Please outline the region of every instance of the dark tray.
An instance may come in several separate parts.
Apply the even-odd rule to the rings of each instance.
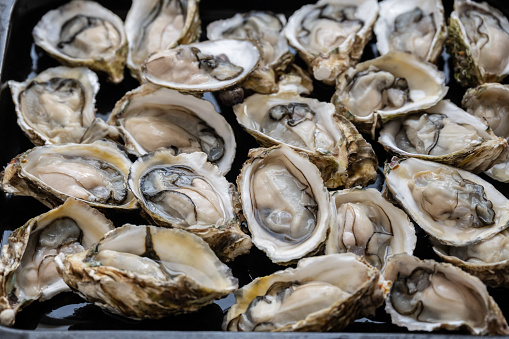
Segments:
[[[152,321],[133,321],[105,312],[98,307],[85,301],[72,292],[61,294],[46,302],[35,302],[19,313],[13,329],[0,326],[0,338],[66,338],[71,336],[77,338],[91,337],[128,338],[171,336],[175,338],[210,338],[259,337],[259,334],[219,332],[224,312],[234,303],[233,294],[195,313]],[[18,127],[9,89],[5,84],[9,80],[23,81],[28,77],[59,64],[33,43],[31,31],[43,14],[68,1],[62,0],[0,0],[0,80],[3,86],[0,96],[0,166],[4,167],[13,157],[33,146]],[[294,333],[262,334],[266,338],[305,338],[318,339],[325,338],[368,337],[379,338],[386,337],[429,338],[429,333],[412,333],[390,323],[390,318],[380,306],[374,319],[359,319],[352,323],[341,333],[323,333],[301,334]],[[295,0],[291,2],[287,1],[259,0],[240,3],[226,0],[202,0],[200,7],[203,31],[202,40],[206,39],[205,28],[208,23],[218,19],[232,17],[235,13],[253,10],[270,10],[276,13],[283,13],[288,17],[301,6],[314,1]],[[0,225],[1,245],[5,244],[9,234],[31,218],[49,210],[33,198],[13,196],[0,192]],[[273,264],[263,253],[253,247],[250,254],[237,258],[230,266],[242,286],[259,276],[267,275],[285,267]],[[230,182],[234,182],[250,148],[258,147],[256,141],[239,126],[231,109],[218,103],[213,95],[207,93],[206,98],[214,102],[234,130],[237,142],[237,155],[232,169],[226,177]],[[138,86],[138,82],[130,77],[126,70],[124,81],[118,85],[107,83],[104,76],[100,75],[101,88],[97,97],[98,116],[106,118],[116,102],[128,91]],[[130,1],[103,0],[98,2],[112,10],[124,20],[130,5]],[[437,259],[430,248],[427,237],[422,231],[418,231],[418,245],[416,253],[419,257]],[[142,224],[147,223],[135,213],[109,215],[117,227],[126,222]],[[509,318],[509,304],[504,302],[509,296],[508,291],[501,289],[490,289],[490,293],[497,301],[505,315]],[[329,101],[335,88],[315,82],[315,92],[313,96],[323,101]],[[458,105],[465,91],[452,80],[447,97]],[[386,157],[383,149],[377,142],[367,138],[373,145],[382,166]],[[374,58],[376,51],[373,40],[364,51],[363,60]],[[451,66],[445,52],[438,66],[449,75]],[[490,2],[509,15],[509,4],[500,0]],[[461,333],[440,332],[434,333],[433,337],[462,337]],[[371,186],[381,189],[384,180],[379,167],[379,179]],[[452,9],[453,0],[443,0],[447,16]],[[509,196],[509,185],[493,183]],[[301,60],[296,61],[304,67]]]

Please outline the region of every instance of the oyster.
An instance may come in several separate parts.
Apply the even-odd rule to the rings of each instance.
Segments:
[[[345,116],[355,124],[359,131],[367,133],[374,137],[375,131],[382,123],[414,112],[428,108],[438,103],[446,94],[448,89],[445,85],[445,76],[432,64],[422,61],[418,57],[402,52],[390,52],[380,57],[358,64],[355,68],[351,68],[340,76],[337,81],[336,91],[333,96],[332,101],[339,113]]]
[[[466,109],[468,113],[472,114],[486,121],[492,130],[497,136],[509,139],[509,86],[496,83],[486,83],[475,88],[469,89],[465,94],[462,101],[462,106]],[[489,176],[496,180],[503,182],[509,182],[509,159],[505,159],[502,163],[496,164],[485,172]]]
[[[100,88],[96,74],[86,68],[55,67],[45,70],[35,77],[24,82],[8,81],[16,111],[18,124],[30,140],[36,145],[63,143],[78,143],[85,142],[89,143],[105,137],[115,138],[118,134],[115,128],[107,126],[103,120],[95,117],[95,97]]]
[[[489,183],[474,174],[463,170],[438,163],[411,158],[404,160],[394,159],[385,166],[386,186],[392,196],[422,229],[442,243],[449,245],[458,246],[473,244],[488,238],[505,229],[509,226],[509,200]]]
[[[122,20],[112,12],[93,1],[75,0],[45,14],[33,29],[33,35],[35,43],[60,62],[69,66],[85,66],[94,70],[106,72],[112,82],[118,83],[123,80],[124,69],[127,52],[127,42]]]
[[[509,231],[505,230],[492,237],[479,243],[465,246],[449,246],[441,244],[437,242],[433,242],[433,250],[444,260],[457,266],[480,279],[487,285],[491,287],[509,287],[509,277],[508,273],[509,261]]]
[[[360,135],[352,124],[342,117],[336,115],[334,105],[313,99],[301,97],[297,92],[281,92],[273,95],[264,95],[256,94],[249,97],[241,104],[234,106],[234,111],[240,124],[263,145],[268,147],[281,143],[289,146],[298,151],[305,152],[313,163],[319,168],[326,186],[332,188],[340,186],[350,187],[359,185],[365,186],[376,179],[377,160],[371,145]]]
[[[237,179],[237,183],[239,191],[244,215],[251,233],[253,243],[269,257],[274,263],[288,264],[321,251],[327,235],[330,221],[329,196],[318,169],[304,156],[283,145],[265,149],[252,149],[249,153],[250,158],[245,162]]]
[[[315,4],[305,5],[291,16],[283,31],[290,44],[297,49],[300,55],[307,63],[315,78],[328,84],[333,84],[337,76],[358,62],[362,54],[364,47],[371,38],[372,29],[378,14],[378,3],[374,0],[320,0]]]
[[[55,207],[59,205],[69,197],[74,197],[84,201],[95,207],[119,209],[133,209],[137,207],[135,197],[129,190],[127,186],[127,178],[131,164],[127,155],[112,142],[99,140],[89,144],[75,144],[49,145],[36,147],[19,155],[11,161],[4,171],[2,188],[5,192],[25,196],[32,196],[48,207]]]
[[[473,86],[489,82],[500,82],[509,72],[509,21],[500,11],[485,2],[479,3],[468,0],[454,0],[454,11],[450,14],[447,44],[451,55],[454,59],[454,76],[462,86]]]
[[[43,301],[51,298],[57,294],[69,290],[68,286],[64,283],[57,273],[54,258],[60,253],[70,254],[84,251],[93,245],[106,233],[114,228],[112,222],[106,219],[104,215],[80,201],[70,198],[61,206],[29,220],[25,225],[17,229],[9,236],[8,244],[3,247],[0,268],[0,324],[4,326],[13,326],[16,314],[35,300]]]
[[[509,335],[509,329],[506,321],[500,309],[488,292],[485,285],[477,278],[466,273],[460,269],[449,264],[438,263],[432,260],[422,260],[406,254],[394,255],[389,262],[384,272],[385,279],[392,281],[391,290],[386,300],[386,310],[391,316],[393,323],[407,328],[412,331],[432,331],[441,329],[452,330],[465,329],[472,334],[479,335]]]
[[[237,301],[229,310],[223,321],[223,330],[236,331],[305,331],[313,332],[322,331],[340,331],[358,316],[373,314],[375,310],[383,301],[385,294],[385,286],[377,270],[355,255],[349,254],[334,254],[300,260],[296,268],[289,268],[265,277],[258,278],[234,293]]]
[[[280,14],[277,15],[266,11],[252,11],[247,13],[238,13],[231,18],[213,22],[207,26],[207,37],[211,40],[215,40],[227,38],[244,40],[247,39],[255,41],[261,46],[262,54],[262,58],[258,67],[242,84],[243,87],[265,94],[278,92],[277,78],[280,73],[286,69],[288,65],[293,61],[293,54],[290,53],[287,41],[281,31],[286,23],[286,19],[284,15]]]
[[[207,153],[207,160],[217,165],[224,175],[230,170],[235,156],[236,144],[232,129],[222,115],[218,113],[209,101],[192,96],[182,94],[177,91],[145,84],[130,92],[117,102],[109,118],[108,123],[117,127],[122,135],[126,148],[129,152],[139,156],[162,148],[172,150],[175,156],[181,153],[203,152]]]
[[[55,259],[59,272],[66,283],[74,290],[89,301],[112,312],[131,318],[140,319],[155,319],[170,315],[192,312],[236,290],[239,282],[231,273],[230,269],[217,258],[207,244],[197,236],[183,230],[161,228],[153,226],[136,226],[127,224],[110,232],[88,251],[66,256],[60,255]]]
[[[414,157],[425,160],[440,162],[476,173],[483,171],[506,158],[509,152],[505,138],[497,137],[480,119],[468,114],[446,99],[436,105],[423,111],[394,120],[385,124],[380,132],[379,142],[389,151],[405,157]]]
[[[249,236],[242,232],[240,228],[240,221],[234,209],[237,205],[237,195],[234,185],[227,182],[216,166],[208,162],[206,153],[198,152],[174,156],[171,151],[161,150],[144,155],[133,164],[129,176],[129,185],[139,202],[143,210],[153,222],[161,226],[180,228],[198,235],[206,241],[222,260],[231,261],[237,256],[249,252],[252,245]]]
[[[431,62],[435,62],[442,52],[444,42],[447,35],[447,30],[445,22],[443,5],[441,0],[408,0],[403,2],[396,0],[384,0],[379,3],[380,9],[378,18],[374,28],[377,39],[377,48],[382,56],[392,50],[408,52],[418,56],[424,60]]]
[[[244,40],[224,39],[222,40],[207,41],[186,45],[181,45],[172,49],[157,52],[151,55],[142,66],[142,78],[157,85],[188,92],[203,92],[223,90],[244,80],[258,65],[261,55],[259,48],[252,41]]]
[[[352,252],[362,257],[370,264],[382,271],[389,256],[399,253],[413,254],[417,240],[414,227],[405,212],[396,207],[383,198],[380,192],[373,188],[362,190],[355,188],[334,192],[331,197],[332,219],[330,233],[327,240],[325,254]]]
[[[175,47],[179,44],[186,44],[194,42],[198,40],[201,33],[201,24],[198,7],[199,0],[133,0],[125,22],[125,29],[129,46],[129,52],[127,58],[127,65],[130,70],[133,77],[141,81],[141,65],[151,54],[160,50],[164,50]]]

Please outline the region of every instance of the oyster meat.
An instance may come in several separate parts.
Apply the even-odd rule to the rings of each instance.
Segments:
[[[146,155],[138,159],[131,168],[129,176],[129,186],[134,193],[143,210],[153,222],[161,226],[180,228],[198,235],[205,240],[221,259],[228,261],[232,260],[237,256],[249,252],[252,244],[249,236],[242,232],[240,228],[240,221],[234,208],[238,205],[235,187],[227,181],[216,166],[208,162],[206,153],[198,152],[174,156],[170,150],[160,150]]]
[[[68,286],[61,279],[57,272],[54,259],[59,253],[70,254],[84,251],[97,242],[106,233],[114,228],[113,223],[102,214],[84,203],[73,198],[69,198],[63,205],[28,221],[25,225],[17,229],[9,236],[8,243],[3,247],[0,268],[0,324],[4,326],[13,326],[16,314],[35,300],[43,301],[51,298],[57,294],[69,290]]]
[[[377,39],[377,48],[381,55],[385,54],[393,50],[407,52],[414,54],[427,61],[435,62],[442,52],[444,42],[447,35],[447,30],[445,22],[443,5],[441,0],[408,0],[403,2],[396,0],[384,0],[379,3],[380,9],[378,18],[374,28]]]
[[[170,149],[175,156],[181,153],[203,152],[207,153],[207,160],[217,165],[224,175],[230,170],[235,156],[236,146],[235,138],[232,129],[223,116],[216,111],[212,103],[194,96],[182,94],[177,91],[148,84],[144,84],[128,93],[117,102],[109,118],[108,123],[118,128],[124,140],[126,148],[129,152],[139,156],[160,149]]]
[[[88,251],[66,256],[60,255],[55,259],[59,272],[66,283],[88,301],[117,314],[136,319],[156,319],[170,315],[192,312],[225,296],[237,289],[238,281],[231,273],[230,269],[218,259],[206,243],[198,237],[186,231],[148,226],[136,226],[127,224],[110,232]]]
[[[328,84],[333,84],[337,76],[358,62],[362,54],[364,47],[371,38],[372,29],[378,15],[378,2],[374,0],[320,0],[315,4],[305,5],[291,16],[283,31],[290,44],[297,49],[300,55],[306,62],[315,78]]]
[[[403,160],[394,158],[385,166],[386,185],[391,195],[423,230],[440,242],[448,245],[459,246],[477,243],[492,236],[505,229],[509,226],[509,200],[493,186],[481,178],[469,172],[463,170],[438,163],[410,158]]]
[[[383,301],[385,294],[385,286],[377,270],[352,253],[344,253],[301,259],[296,268],[291,268],[257,279],[235,292],[236,302],[229,310],[223,321],[223,330],[236,331],[304,331],[308,332],[329,331],[340,331],[358,316],[373,314],[375,310]]]
[[[267,149],[252,149],[249,154],[250,158],[244,164],[237,180],[238,187],[241,199],[243,212],[252,236],[253,244],[266,253],[274,263],[288,264],[321,251],[327,234],[330,220],[329,201],[329,196],[318,169],[304,156],[284,145],[280,145]]]
[[[36,44],[61,63],[70,66],[85,66],[94,70],[106,72],[112,82],[118,83],[123,80],[124,69],[127,53],[127,42],[123,22],[117,15],[93,1],[75,0],[45,14],[34,28],[32,33]]]
[[[392,281],[392,286],[386,301],[386,310],[391,316],[393,323],[407,328],[412,331],[432,331],[441,329],[452,330],[465,329],[473,335],[505,335],[509,334],[507,322],[497,304],[489,294],[485,285],[477,278],[449,264],[438,263],[432,260],[422,260],[407,254],[394,255],[389,262],[384,273],[385,279]]]

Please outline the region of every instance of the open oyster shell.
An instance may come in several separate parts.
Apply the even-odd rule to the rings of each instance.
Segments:
[[[414,227],[405,212],[401,210],[383,198],[379,191],[371,188],[363,190],[355,188],[347,190],[335,191],[331,196],[332,221],[329,235],[327,239],[325,253],[327,254],[351,252],[363,257],[368,263],[382,271],[391,255],[399,253],[413,254],[417,240]]]
[[[445,76],[435,65],[422,61],[419,57],[403,52],[390,52],[380,57],[359,64],[354,68],[350,68],[337,79],[336,90],[332,98],[332,102],[336,107],[337,111],[352,121],[361,132],[369,133],[374,138],[376,128],[380,127],[383,122],[403,116],[413,112],[428,108],[438,103],[446,94],[448,89],[445,85]]]
[[[227,38],[244,40],[247,39],[255,41],[261,46],[262,54],[262,58],[258,67],[242,84],[243,87],[265,94],[278,92],[277,76],[293,61],[293,54],[289,51],[289,47],[285,37],[281,32],[286,23],[286,19],[284,15],[263,11],[253,11],[245,13],[238,13],[234,16],[228,19],[220,20],[210,23],[207,27],[207,38],[211,40],[215,40]]]
[[[296,49],[312,71],[313,77],[328,84],[333,84],[337,76],[358,62],[365,46],[371,37],[372,30],[378,14],[378,3],[374,0],[320,0],[315,4],[305,5],[291,16],[283,31],[290,44]]]
[[[249,252],[252,245],[250,237],[240,230],[240,221],[234,209],[237,205],[237,194],[233,184],[228,183],[217,167],[207,161],[206,153],[198,152],[174,156],[171,151],[161,150],[141,156],[132,166],[129,176],[129,186],[134,193],[143,210],[153,222],[160,226],[180,228],[198,235],[205,240],[221,259],[228,261],[232,260],[237,256]]]
[[[464,329],[475,335],[509,335],[509,329],[506,321],[500,309],[488,292],[485,285],[477,278],[449,264],[439,263],[432,260],[422,260],[406,254],[399,254],[391,258],[384,272],[385,279],[392,281],[391,291],[386,299],[386,310],[391,316],[393,323],[407,328],[412,331],[432,331],[441,329],[452,330]]]
[[[3,172],[2,188],[5,192],[25,196],[32,196],[50,208],[60,205],[69,197],[75,197],[95,207],[117,209],[132,209],[137,208],[136,199],[127,186],[127,177],[132,163],[124,152],[113,142],[99,140],[89,144],[73,144],[49,145],[36,147],[19,155],[10,162]]]
[[[489,82],[500,82],[509,72],[509,21],[502,12],[484,2],[480,3],[468,0],[454,0],[454,10],[451,14],[449,21],[447,45],[454,62],[454,71],[455,77],[462,86],[469,87]]]
[[[157,319],[165,316],[195,311],[217,299],[222,298],[237,289],[238,281],[231,273],[230,269],[218,259],[206,243],[198,237],[186,231],[148,226],[136,226],[127,224],[110,232],[88,251],[67,256],[61,255],[55,259],[59,272],[66,283],[75,291],[89,301],[112,312],[134,319]]]
[[[123,22],[117,15],[93,1],[75,0],[45,14],[33,30],[33,35],[35,43],[60,62],[69,66],[85,66],[94,70],[106,72],[112,82],[118,83],[123,81],[124,69],[127,53],[127,42]]]
[[[231,331],[306,331],[311,332],[341,330],[357,317],[372,314],[383,301],[385,294],[385,287],[378,270],[368,264],[362,259],[352,253],[344,253],[301,259],[296,267],[280,271],[268,276],[259,278],[235,292],[236,302],[229,310],[223,321],[223,329]]]
[[[43,301],[69,289],[57,273],[54,258],[60,253],[70,254],[84,251],[97,242],[106,233],[114,228],[112,222],[99,212],[80,201],[70,198],[62,206],[29,220],[25,225],[17,229],[9,236],[8,243],[3,247],[0,268],[0,324],[4,326],[13,326],[16,314],[35,300]]]
[[[305,156],[284,145],[279,145],[268,149],[260,148],[249,151],[249,159],[245,162],[237,179],[237,183],[241,200],[243,213],[251,233],[253,243],[269,257],[274,263],[289,264],[307,256],[315,254],[322,250],[328,231],[330,219],[329,202],[329,195],[318,170]]]
[[[469,114],[446,99],[431,108],[389,122],[384,125],[380,132],[379,142],[389,151],[403,157],[411,157],[438,162],[461,168],[476,173],[482,172],[506,158],[509,153],[507,142],[504,138],[496,136],[483,120]]]
[[[125,22],[125,29],[129,46],[129,52],[127,58],[127,65],[130,70],[133,77],[141,81],[141,67],[143,63],[151,54],[160,50],[164,50],[175,47],[179,44],[188,44],[197,41],[201,33],[201,23],[198,6],[200,0],[133,0]]]
[[[374,28],[377,39],[377,48],[382,56],[392,50],[407,52],[414,54],[429,62],[435,62],[441,54],[447,34],[447,30],[445,22],[443,5],[441,0],[408,0],[403,2],[396,0],[384,0],[379,3],[380,9],[378,18]]]
[[[377,158],[372,148],[349,121],[335,114],[335,109],[332,104],[321,102],[315,99],[305,98],[294,92],[281,92],[273,95],[264,95],[256,94],[249,97],[241,104],[234,106],[234,111],[240,124],[264,146],[268,147],[282,143],[307,154],[312,162],[319,168],[326,186],[332,188],[340,186],[350,187],[359,185],[366,186],[376,179]]]
[[[248,40],[223,39],[221,40],[207,41],[178,46],[172,49],[157,52],[152,54],[142,65],[142,79],[157,85],[187,92],[206,92],[223,90],[243,81],[258,65],[261,55],[259,47],[254,43]]]
[[[386,186],[392,196],[424,231],[442,243],[455,246],[474,244],[488,238],[505,229],[509,226],[509,200],[492,185],[479,177],[467,171],[434,162],[412,158],[401,160],[394,157],[385,167]]]
[[[64,143],[89,143],[105,137],[115,138],[119,135],[117,130],[109,126],[100,118],[95,118],[95,97],[99,89],[98,79],[95,73],[86,68],[80,67],[73,68],[65,67],[56,67],[45,70],[32,79],[28,79],[24,82],[9,81],[13,100],[17,116],[17,123],[30,140],[36,145]]]
[[[171,149],[175,156],[181,153],[203,152],[207,153],[207,160],[217,165],[224,175],[230,170],[235,156],[236,146],[235,138],[231,127],[221,114],[217,112],[211,102],[191,95],[182,94],[174,90],[159,87],[149,84],[145,84],[127,93],[127,94],[117,102],[109,118],[108,123],[117,127],[122,135],[126,148],[129,152],[139,156],[160,149]]]

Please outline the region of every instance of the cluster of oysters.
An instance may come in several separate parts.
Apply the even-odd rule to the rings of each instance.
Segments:
[[[235,291],[236,302],[223,318],[224,331],[340,331],[356,318],[372,315],[383,302],[394,324],[413,330],[465,330],[473,334],[509,334],[507,321],[486,287],[509,287],[508,260],[509,200],[478,173],[484,172],[495,180],[509,182],[508,116],[509,86],[498,84],[509,72],[509,23],[504,14],[485,3],[456,0],[447,27],[441,0],[323,0],[302,7],[289,17],[264,11],[243,12],[207,25],[207,40],[200,42],[201,24],[198,0],[134,0],[125,22],[94,1],[74,0],[43,15],[33,31],[34,43],[65,66],[52,67],[23,82],[9,81],[19,126],[36,147],[19,154],[3,169],[0,187],[5,193],[33,197],[52,210],[33,218],[12,233],[2,251],[0,266],[0,324],[12,327],[18,312],[35,300],[46,300],[69,289],[108,311],[133,319],[153,319],[195,311]],[[231,127],[211,102],[201,98],[206,92],[215,92],[225,105],[232,105],[238,123],[264,147],[251,149],[234,184],[224,178],[233,165],[238,141]],[[240,287],[227,264],[249,252],[253,244],[275,264],[292,266]],[[106,122],[96,116],[95,97],[99,90],[98,71],[115,84],[123,80],[125,65],[140,85],[119,99]],[[453,59],[455,79],[467,89],[460,108],[446,98],[445,74],[435,65],[446,43]],[[414,223],[428,235],[435,252],[445,263],[413,257],[417,239]],[[140,208],[147,225],[115,225],[107,216]],[[377,156],[388,159],[384,169],[385,183],[383,193],[366,187],[377,180]],[[330,104],[313,98],[313,85],[337,87]],[[359,63],[374,29],[379,57]],[[375,153],[370,143],[377,140],[393,156]],[[290,46],[296,50],[307,70],[297,65]]]

